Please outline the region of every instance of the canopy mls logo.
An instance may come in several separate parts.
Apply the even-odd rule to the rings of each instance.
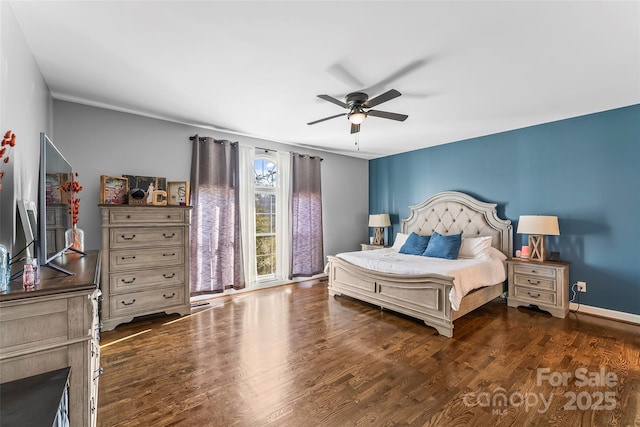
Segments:
[[[566,411],[585,410],[614,410],[617,405],[616,395],[615,391],[603,391],[597,390],[591,391],[595,388],[615,388],[618,383],[618,376],[613,372],[607,372],[603,366],[597,371],[590,371],[586,368],[579,368],[572,372],[564,371],[553,371],[549,368],[538,368],[536,374],[536,386],[541,387],[547,384],[553,387],[589,387],[589,391],[567,391],[563,393],[564,403],[562,407]],[[521,393],[517,391],[509,394],[503,387],[497,387],[493,392],[467,393],[463,396],[463,401],[466,407],[491,407],[493,415],[499,415],[505,413],[509,407],[517,407],[524,406],[525,412],[535,409],[539,413],[547,413],[556,395],[553,391],[546,396],[541,392],[529,392]]]

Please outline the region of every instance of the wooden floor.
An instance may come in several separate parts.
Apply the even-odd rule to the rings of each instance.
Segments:
[[[164,316],[123,325],[102,335],[101,363],[105,371],[100,379],[98,420],[100,426],[374,426],[640,426],[640,327],[580,314],[561,319],[528,309],[508,308],[500,298],[455,321],[454,339],[444,338],[423,323],[346,297],[328,297],[325,282],[283,286],[219,299],[211,306],[186,317]]]

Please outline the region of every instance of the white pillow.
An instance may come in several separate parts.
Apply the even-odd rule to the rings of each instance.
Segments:
[[[409,236],[409,234],[399,233],[397,233],[392,248],[393,249],[397,252],[399,252],[402,247],[405,243]]]
[[[491,236],[482,236],[484,237],[470,238],[462,238],[462,243],[459,251],[458,258],[479,258],[484,256],[488,256],[489,248],[491,248],[492,238]]]
[[[493,247],[490,247],[488,253],[487,251],[487,255],[491,258],[497,258],[503,261],[507,259],[507,257],[504,253],[497,249]]]

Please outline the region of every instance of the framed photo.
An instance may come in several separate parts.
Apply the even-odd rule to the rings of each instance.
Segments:
[[[169,205],[189,206],[189,200],[190,195],[189,190],[189,181],[170,181],[167,183],[168,187],[167,196]]]
[[[128,179],[129,188],[132,190],[135,189],[141,189],[147,192],[157,190],[162,190],[167,191],[167,182],[165,177],[159,177],[141,176],[129,175],[123,174],[122,176]]]
[[[127,177],[120,177],[101,175],[101,195],[100,204],[126,204],[127,200],[127,196],[129,189]]]

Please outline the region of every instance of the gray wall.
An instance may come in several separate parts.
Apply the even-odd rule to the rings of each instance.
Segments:
[[[11,130],[16,134],[16,147],[12,150],[9,163],[0,166],[5,175],[2,181],[3,187],[0,191],[0,242],[9,247],[12,253],[24,247],[24,239],[16,219],[16,201],[23,199],[37,201],[37,190],[39,159],[39,133],[51,131],[52,103],[50,92],[30,51],[10,6],[6,1],[0,1],[0,131],[3,137],[6,131]]]
[[[171,180],[190,180],[191,143],[187,137],[196,134],[235,141],[259,147],[317,155],[323,158],[322,171],[323,211],[325,255],[333,254],[344,251],[359,249],[359,243],[367,240],[368,192],[368,161],[360,159],[295,147],[268,141],[227,134],[206,129],[58,100],[53,102],[54,143],[79,174],[79,181],[82,187],[78,227],[85,229],[85,245],[88,250],[100,248],[100,229],[99,204],[100,175],[123,175],[161,176]]]

